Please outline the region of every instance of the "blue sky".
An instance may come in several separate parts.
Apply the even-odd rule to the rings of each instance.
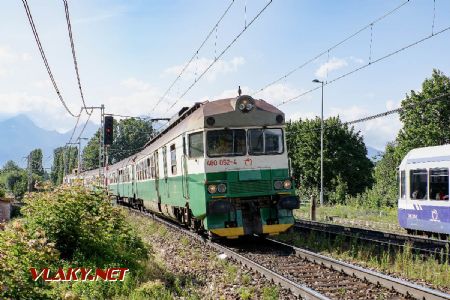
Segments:
[[[156,102],[191,56],[231,1],[69,1],[74,38],[86,101],[91,105],[105,104],[107,112],[135,115],[171,115],[180,107],[197,101],[237,95],[237,86],[242,85],[244,93],[252,93],[404,2],[375,0],[356,1],[309,0],[274,0],[263,13],[195,87],[167,113],[167,109],[217,54],[221,52],[268,1],[235,0],[228,14],[205,46],[162,104],[152,111]],[[412,89],[419,90],[422,82],[435,67],[450,75],[450,30],[403,52],[325,87],[325,117],[339,114],[346,121],[397,107],[404,95]],[[74,122],[61,106],[50,84],[31,32],[21,1],[3,1],[0,13],[0,119],[23,113],[29,116],[41,127],[63,131],[70,129]],[[433,17],[433,0],[411,0],[396,12],[372,27],[372,50],[370,55],[370,29],[364,31],[347,42],[303,68],[291,76],[257,95],[269,102],[276,104],[313,87],[312,79],[330,80],[368,62],[370,56],[375,59],[411,43],[431,33]],[[73,67],[62,1],[28,0],[46,54],[63,95],[72,110],[78,111],[81,104]],[[362,132],[368,145],[380,149],[395,136],[401,125],[396,115],[356,126]],[[320,114],[320,90],[280,107],[292,119],[312,117]],[[436,0],[434,31],[450,26],[450,1]],[[94,116],[93,121],[98,122],[99,116]]]

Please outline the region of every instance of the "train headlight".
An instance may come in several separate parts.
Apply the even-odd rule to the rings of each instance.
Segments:
[[[245,95],[241,95],[243,96],[239,96],[236,101],[236,106],[241,112],[246,113],[247,113],[253,110],[255,106],[255,101],[251,96]]]
[[[274,188],[277,190],[279,190],[283,188],[283,182],[281,181],[275,181],[274,184]]]
[[[286,189],[291,189],[292,185],[292,182],[289,180],[285,180],[283,183],[283,188]]]
[[[215,194],[217,191],[217,186],[215,184],[211,184],[207,186],[209,187],[207,188],[209,193],[211,194]]]
[[[217,191],[220,193],[225,193],[227,189],[226,184],[222,183],[220,183],[217,187]]]

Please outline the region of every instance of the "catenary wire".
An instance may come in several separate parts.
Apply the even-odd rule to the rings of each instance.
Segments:
[[[332,81],[324,82],[324,86],[329,85],[337,81],[355,73],[372,65],[376,63],[386,59],[394,55],[404,51],[423,42],[427,41],[427,40],[445,32],[450,30],[450,25],[438,31],[433,34],[431,34],[403,47],[391,52],[368,63],[352,70],[331,80]],[[278,107],[298,99],[322,87],[318,86],[300,94],[283,101],[276,106]]]
[[[261,15],[273,1],[274,0],[270,0],[256,15],[248,24],[248,25],[241,30],[235,37],[223,50],[208,66],[194,81],[181,95],[166,111],[167,112],[171,110],[178,102],[180,100],[188,93],[211,68],[232,46],[242,35]]]
[[[234,3],[235,0],[232,0],[224,12],[214,26],[207,35],[201,44],[191,57],[189,61],[185,64],[183,68],[178,75],[174,81],[172,82],[164,93],[153,107],[151,111],[153,112],[156,107],[160,104],[162,100],[164,100],[167,95],[173,87],[177,81],[181,78],[182,75],[186,70],[192,62],[209,39],[213,33],[217,28],[230,9]]]
[[[391,15],[410,2],[410,0],[406,0],[396,7],[371,22],[332,46],[316,55],[290,71],[283,75],[277,79],[267,84],[255,92],[252,96],[254,96],[259,93],[263,91],[269,87],[287,78],[307,65],[313,62],[317,59],[333,50],[359,34],[369,28],[373,27],[373,25],[379,22],[387,17]]]
[[[70,21],[70,17],[68,4],[67,0],[63,0],[64,2],[65,13],[68,31],[70,42],[72,53],[73,61],[77,79],[78,86],[83,106],[87,114],[92,114],[92,109],[90,113],[86,106],[86,104],[82,88],[81,83],[78,65],[73,38],[71,22]]]
[[[60,92],[55,79],[53,75],[47,59],[43,48],[34,22],[32,16],[30,9],[28,5],[27,0],[22,0],[25,10],[28,19],[40,53],[44,63],[45,67],[50,78],[56,93],[60,101],[64,107],[67,112],[73,117],[78,118],[79,116],[80,115],[75,115],[68,107]]]

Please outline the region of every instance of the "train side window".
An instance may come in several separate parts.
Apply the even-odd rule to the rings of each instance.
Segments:
[[[429,184],[430,190],[430,200],[449,200],[449,168],[435,168],[430,170],[429,178],[430,186]]]
[[[203,132],[198,132],[190,134],[188,139],[189,141],[189,157],[192,158],[196,158],[203,157],[204,153]]]
[[[406,199],[406,179],[405,172],[403,169],[400,174],[400,189],[401,199]]]
[[[171,171],[172,175],[176,175],[177,171],[176,151],[176,149],[175,144],[172,144],[170,147],[171,166]]]
[[[154,155],[152,155],[150,159],[150,172],[151,178],[155,178],[156,176],[155,166],[155,162]]]
[[[428,180],[428,173],[426,169],[417,169],[415,170],[410,170],[410,193],[411,199],[418,200],[426,200],[428,195],[427,196]]]

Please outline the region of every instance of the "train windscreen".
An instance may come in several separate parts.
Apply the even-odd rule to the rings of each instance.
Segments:
[[[246,154],[246,135],[245,130],[241,129],[230,129],[228,130],[216,130],[207,132],[207,153],[209,157],[232,156],[241,156]]]

